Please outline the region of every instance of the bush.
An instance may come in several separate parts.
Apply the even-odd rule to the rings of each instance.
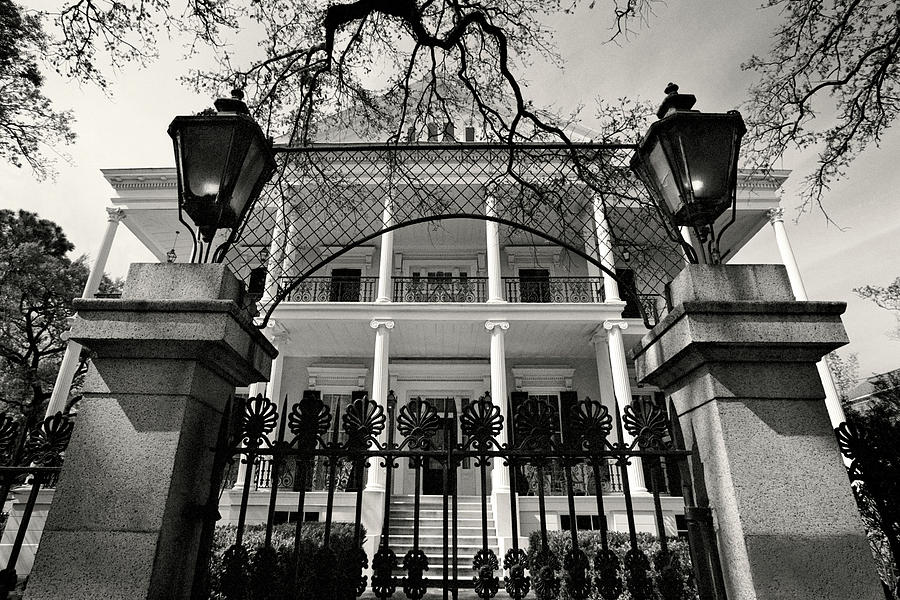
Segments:
[[[303,524],[298,559],[294,559],[294,542],[295,524],[279,524],[274,527],[271,548],[264,548],[265,525],[245,527],[242,547],[233,547],[237,527],[230,525],[217,527],[210,562],[210,600],[288,600],[328,598],[351,600],[356,597],[365,558],[362,549],[353,547],[354,524],[333,522],[329,550],[323,550],[324,523],[308,522]],[[364,529],[359,540],[366,539]]]
[[[698,596],[695,588],[688,544],[679,538],[668,538],[668,555],[662,555],[657,537],[644,533],[637,533],[639,553],[632,554],[628,534],[610,530],[607,537],[610,555],[603,557],[600,531],[578,531],[578,542],[588,561],[587,579],[590,590],[588,597],[594,600],[617,598],[624,600],[697,600]],[[536,597],[542,600],[570,600],[569,586],[577,583],[565,577],[564,567],[566,555],[571,548],[571,534],[567,531],[548,532],[548,554],[542,553],[540,531],[535,531],[530,535],[528,556],[529,568]]]

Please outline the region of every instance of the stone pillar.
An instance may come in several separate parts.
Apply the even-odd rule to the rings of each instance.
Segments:
[[[501,445],[508,443],[508,429],[511,423],[509,418],[505,353],[505,331],[509,329],[509,323],[504,321],[487,320],[484,327],[490,334],[490,384],[492,401],[500,410],[504,426],[497,439]],[[501,557],[505,555],[507,549],[512,546],[512,527],[509,509],[510,503],[509,494],[511,494],[509,472],[502,458],[495,457],[492,464],[491,479],[491,497],[498,543]]]
[[[499,224],[494,221],[486,220],[485,224],[486,234],[486,251],[488,282],[488,297],[487,302],[491,303],[504,302],[502,286],[500,255]],[[495,205],[495,199],[489,195],[486,200],[485,212],[487,216],[496,216]]]
[[[659,386],[673,401],[688,449],[693,449],[694,483],[713,511],[728,600],[779,600],[815,598],[819,600],[874,600],[883,596],[822,398],[824,394],[814,365],[824,354],[848,342],[840,318],[846,306],[839,302],[795,302],[785,268],[779,265],[689,265],[670,285],[674,309],[642,341],[635,353],[639,380]]]
[[[389,231],[381,234],[381,241],[378,284],[378,288],[376,302],[391,302],[391,296],[392,267],[393,255],[393,231]],[[383,215],[382,218],[384,228],[390,227],[393,223],[393,206],[390,194],[385,196]]]
[[[84,398],[26,592],[28,600],[69,600],[77,598],[131,599],[187,599],[191,596],[202,529],[213,506],[206,505],[221,482],[212,470],[223,413],[235,388],[267,378],[275,349],[253,325],[242,305],[243,287],[223,264],[136,264],[132,265],[121,299],[76,299],[77,316],[71,336],[95,354],[84,387]]]
[[[783,221],[783,208],[778,207],[768,210],[768,217],[774,233],[780,256],[787,272],[794,298],[799,301],[805,301],[809,300]],[[846,418],[831,372],[823,359],[816,364],[822,383],[825,394],[825,402],[829,417],[833,428],[837,428]],[[845,464],[849,467],[851,460],[844,457]]]
[[[107,207],[108,223],[98,251],[93,263],[83,291],[82,298],[91,298],[97,293],[104,274],[106,265],[119,223],[125,218],[125,211],[121,208]],[[65,410],[74,375],[78,367],[82,346],[73,340],[69,339],[57,376],[49,404],[45,416],[51,416],[58,412]]]
[[[378,546],[384,519],[384,496],[386,491],[386,468],[381,466],[381,459],[370,459],[367,471],[367,480],[363,495],[363,506],[362,519],[366,532],[366,540],[364,548],[369,557],[374,556]],[[394,321],[386,319],[372,319],[369,326],[375,330],[375,347],[374,354],[371,399],[384,409],[387,416],[387,398],[389,391],[389,350],[390,332],[395,326]],[[383,445],[387,440],[387,427],[379,437],[379,443]]]
[[[626,406],[630,405],[632,397],[626,358],[622,336],[622,332],[628,325],[626,321],[620,319],[604,321],[603,328],[606,332],[611,375],[619,417],[624,420],[624,411]],[[632,456],[627,469],[628,481],[631,493],[647,493],[641,458]],[[622,442],[627,445],[633,443],[633,438],[623,427]]]

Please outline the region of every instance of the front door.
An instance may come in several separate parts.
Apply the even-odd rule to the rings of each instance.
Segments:
[[[422,481],[422,494],[427,495],[455,494],[455,478],[450,476],[446,463],[441,462],[434,458],[426,458],[423,464]],[[444,450],[456,444],[456,419],[446,414],[440,417],[440,426],[437,432],[431,437],[431,450]],[[445,487],[445,472],[446,474],[446,490]]]

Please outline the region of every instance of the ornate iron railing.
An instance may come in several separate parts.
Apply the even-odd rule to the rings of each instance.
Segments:
[[[13,529],[11,514],[6,514],[2,533],[5,538],[15,536],[9,549],[5,567],[0,572],[0,600],[6,600],[16,587],[18,581],[16,566],[24,545],[40,490],[44,488],[52,488],[56,485],[74,424],[70,414],[57,413],[40,421],[32,430],[27,429],[22,418],[0,413],[0,482],[0,506],[5,506],[11,490],[16,487],[30,488],[20,513],[18,507],[12,506],[17,514],[17,528]]]
[[[287,297],[287,301],[294,302],[370,302],[374,301],[377,288],[377,277],[307,277],[294,288]],[[287,285],[291,280],[286,277],[281,280],[282,285]]]
[[[556,277],[531,279],[514,277],[504,277],[506,300],[510,302],[537,303],[587,303],[604,301],[602,278],[579,277]]]
[[[415,476],[411,547],[400,560],[393,550],[400,543],[392,541],[392,493],[384,494],[383,521],[379,546],[371,560],[372,580],[363,574],[371,561],[362,548],[363,485],[356,485],[351,556],[356,556],[343,564],[341,577],[352,577],[359,597],[370,587],[376,598],[387,599],[400,588],[410,600],[421,600],[430,589],[456,590],[461,585],[458,569],[457,495],[446,491],[456,489],[457,467],[470,459],[480,479],[481,545],[473,557],[470,584],[481,599],[494,598],[502,585],[510,597],[519,600],[533,590],[540,600],[556,598],[564,581],[569,598],[583,600],[593,593],[609,599],[619,598],[626,588],[633,598],[657,597],[656,585],[666,585],[665,598],[690,598],[695,593],[688,577],[651,578],[650,558],[638,544],[634,505],[627,475],[628,465],[638,456],[649,465],[652,481],[659,481],[661,458],[680,465],[683,481],[690,481],[686,460],[690,453],[672,445],[676,438],[663,411],[652,405],[628,406],[622,419],[595,400],[570,398],[563,436],[560,440],[556,408],[536,397],[520,402],[507,421],[488,393],[467,405],[460,414],[443,420],[434,406],[419,398],[386,409],[358,393],[340,414],[333,414],[316,391],[306,391],[300,401],[278,415],[274,402],[260,396],[249,400],[242,411],[238,441],[226,450],[234,456],[244,455],[251,464],[261,457],[271,461],[267,479],[277,482],[283,469],[297,468],[296,516],[304,515],[306,490],[320,458],[327,469],[324,535],[317,555],[328,565],[338,560],[331,534],[336,492],[343,476],[343,464],[350,463],[357,482],[364,481],[366,468],[385,468],[385,489],[392,490],[394,470],[407,461]],[[244,547],[244,533],[252,474],[247,470],[234,543],[226,552],[221,581],[246,581],[250,576],[284,590],[311,576],[320,597],[333,597],[335,570],[305,573],[298,549],[305,521],[299,517],[294,530],[294,560],[273,548],[272,542],[279,485],[271,485],[264,542],[258,549]],[[620,472],[630,547],[623,560],[611,549],[607,521],[599,519],[602,547],[590,558],[579,548],[575,495],[576,470],[591,472],[594,481],[601,481],[605,468]],[[531,549],[532,560],[519,543],[517,519],[511,519],[511,546],[501,560],[489,543],[488,466],[508,470],[511,490],[519,490],[518,473],[533,472],[537,490],[540,528],[539,547]],[[443,524],[440,579],[425,577],[430,564],[436,566],[420,545],[421,491],[424,466],[434,461],[443,465]],[[570,548],[560,561],[548,546],[545,473],[554,461],[560,466],[566,486]],[[713,575],[708,565],[717,565],[711,519],[691,520],[703,510],[692,507],[691,494],[684,498],[696,581],[701,590]],[[660,551],[652,558],[657,572],[677,571],[678,556],[669,550],[659,485],[650,485]],[[604,494],[593,485],[596,514],[605,516]],[[519,493],[510,493],[509,514],[518,514]],[[629,445],[611,439],[614,428],[620,441],[627,430],[633,440]],[[454,442],[457,421],[464,441]],[[619,584],[619,572],[624,571],[624,584]]]
[[[462,278],[458,277],[434,279],[430,278],[392,277],[393,291],[393,302],[448,302],[471,303],[484,302],[487,298],[487,277],[474,277]]]

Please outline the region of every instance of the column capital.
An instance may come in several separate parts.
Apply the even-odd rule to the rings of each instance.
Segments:
[[[108,222],[119,222],[125,218],[126,218],[126,213],[124,209],[120,207],[107,207],[106,210],[108,217]]]
[[[509,321],[486,320],[484,324],[485,329],[490,332],[499,331],[497,332],[508,330],[510,326]]]
[[[395,322],[390,319],[372,319],[369,324],[371,328],[376,330],[383,327],[384,329],[389,330],[393,329],[395,326]]]
[[[603,329],[607,331],[611,330],[615,327],[622,331],[628,328],[628,322],[625,320],[612,319],[610,320],[605,320],[603,323]]]
[[[784,207],[774,207],[769,209],[768,209],[766,213],[770,223],[773,224],[776,222],[783,222],[784,218]]]

